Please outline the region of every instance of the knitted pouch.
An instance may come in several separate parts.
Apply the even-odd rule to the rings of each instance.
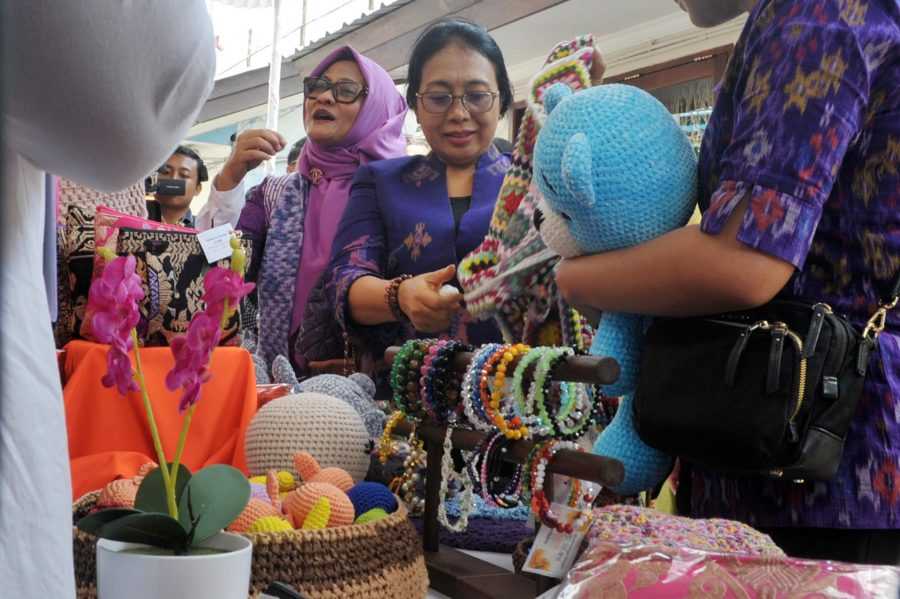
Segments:
[[[590,346],[590,331],[583,319],[559,301],[553,280],[553,268],[558,258],[547,249],[533,223],[534,210],[537,203],[536,192],[531,186],[533,148],[544,114],[542,105],[543,91],[554,84],[562,82],[577,90],[590,86],[590,70],[593,53],[593,36],[586,35],[554,46],[541,70],[531,82],[528,103],[514,146],[512,164],[504,179],[486,237],[481,245],[463,259],[459,266],[459,281],[464,290],[467,309],[473,317],[483,319],[494,317],[507,340],[550,345],[568,344],[585,348]],[[551,311],[557,308],[559,312],[560,339],[542,338],[542,327]]]

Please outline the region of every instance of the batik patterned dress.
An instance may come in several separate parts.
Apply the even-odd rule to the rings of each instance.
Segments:
[[[861,329],[900,271],[900,3],[896,0],[760,0],[753,10],[736,47],[700,150],[700,183],[703,231],[718,233],[741,201],[749,202],[737,239],[758,250],[792,263],[797,269],[781,296],[826,302]],[[887,327],[870,362],[864,392],[850,429],[840,470],[832,481],[800,484],[752,479],[737,480],[695,469],[691,483],[693,516],[726,516],[764,527],[900,528],[900,309],[888,316]]]
[[[481,242],[487,232],[499,189],[510,163],[509,158],[492,147],[477,161],[470,207],[462,216],[457,227],[448,195],[445,167],[435,155],[409,157],[374,162],[360,168],[352,186],[350,200],[336,236],[329,268],[326,272],[325,291],[338,323],[355,343],[376,358],[386,347],[417,335],[409,324],[399,325],[360,326],[351,320],[347,299],[350,287],[358,278],[369,275],[388,279],[404,274],[417,275],[441,269],[450,264],[455,265]],[[500,341],[501,335],[493,322],[474,322],[462,316],[445,334],[475,344]]]

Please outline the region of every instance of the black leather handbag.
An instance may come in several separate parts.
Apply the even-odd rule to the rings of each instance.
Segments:
[[[861,333],[826,304],[777,299],[757,309],[714,316],[683,319],[656,319],[646,333],[639,382],[633,401],[635,426],[642,440],[650,446],[708,468],[735,474],[799,480],[828,480],[834,476],[841,460],[844,442],[860,396],[870,357],[889,311],[897,306],[900,287],[899,276],[889,299],[880,306]]]

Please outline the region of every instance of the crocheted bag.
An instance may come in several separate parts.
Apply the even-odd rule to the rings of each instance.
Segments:
[[[253,542],[253,551],[250,596],[255,596],[276,580],[287,583],[310,599],[388,599],[425,597],[429,584],[421,541],[410,522],[405,507],[401,501],[396,511],[374,522],[313,530],[295,530],[275,532],[241,533]],[[96,599],[96,538],[73,527],[77,599]],[[82,497],[73,505],[73,523],[90,512],[100,492],[94,492]]]
[[[474,318],[485,319],[492,317],[496,320],[506,340],[551,345],[568,344],[584,349],[590,345],[590,328],[585,321],[558,298],[553,280],[553,267],[558,259],[548,251],[532,222],[537,199],[531,186],[532,172],[532,156],[536,137],[545,116],[542,104],[544,91],[555,83],[564,83],[576,90],[590,86],[590,71],[593,54],[593,36],[585,35],[554,47],[541,70],[531,82],[528,103],[514,146],[512,164],[504,179],[484,242],[460,262],[458,277],[464,291],[467,309]],[[553,308],[558,310],[561,333],[544,336],[541,328]]]

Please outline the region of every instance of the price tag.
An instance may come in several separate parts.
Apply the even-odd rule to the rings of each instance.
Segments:
[[[571,568],[575,560],[583,538],[590,526],[590,520],[583,517],[583,523],[571,533],[562,533],[548,526],[542,526],[536,537],[522,570],[528,572],[552,578],[563,578]],[[563,522],[574,522],[579,515],[579,511],[562,504],[553,503],[550,508],[556,518]]]
[[[230,243],[233,230],[231,224],[227,223],[208,230],[200,232],[197,237],[208,263],[212,264],[218,261],[231,256],[232,250]]]

